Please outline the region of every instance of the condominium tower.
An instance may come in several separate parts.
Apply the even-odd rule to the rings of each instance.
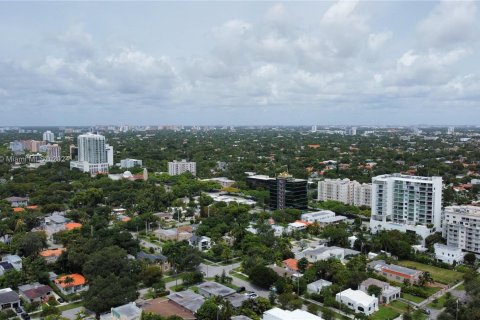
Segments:
[[[90,172],[91,174],[100,173],[108,173],[109,164],[108,164],[106,144],[105,141],[105,137],[99,134],[87,133],[78,136],[77,142],[78,148],[78,161],[70,161],[70,168],[77,168],[84,172]]]
[[[447,239],[447,245],[450,246],[460,248],[460,249],[480,254],[480,207],[467,205],[465,206],[450,206],[445,208],[444,213],[444,218],[443,237]]]
[[[428,177],[412,176],[397,174],[376,176],[372,180],[372,192],[371,215],[370,227],[373,233],[381,229],[392,230],[399,230],[403,232],[414,232],[424,238],[436,231],[441,231],[442,227],[442,177]]]
[[[326,179],[323,181],[318,181],[318,201],[323,201],[332,200],[341,202],[345,204],[359,206],[371,206],[371,184],[362,184],[356,181],[352,181],[348,179]]]
[[[180,175],[186,172],[190,172],[194,175],[196,175],[196,162],[188,162],[184,159],[181,161],[177,161],[175,160],[171,162],[168,162],[168,174],[173,176],[174,175]]]
[[[53,132],[52,134],[52,132],[48,130],[49,131],[44,132],[43,135],[43,141],[49,142],[53,142],[55,141],[54,134]]]

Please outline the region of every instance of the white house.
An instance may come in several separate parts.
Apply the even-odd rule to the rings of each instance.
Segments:
[[[2,261],[10,263],[16,271],[20,271],[22,268],[22,259],[17,255],[5,255],[2,259]]]
[[[392,286],[388,283],[372,278],[368,278],[361,283],[359,289],[367,294],[370,286],[374,285],[382,289],[381,294],[379,298],[381,303],[385,303],[387,304],[401,297],[401,287]]]
[[[320,222],[325,219],[335,217],[335,212],[334,212],[330,210],[320,210],[322,211],[311,212],[302,214],[301,216],[301,220],[313,223],[314,222]]]
[[[212,239],[206,236],[201,236],[199,237],[195,235],[194,235],[188,239],[189,244],[194,247],[198,248],[200,251],[204,251],[209,250],[212,246]]]
[[[378,300],[375,296],[371,296],[360,290],[353,290],[349,288],[349,289],[343,291],[336,294],[336,301],[345,305],[356,312],[364,313],[366,315],[370,315],[376,311],[378,311]]]
[[[332,285],[332,282],[325,280],[321,279],[307,285],[307,292],[310,293],[320,293],[323,288],[327,287]]]
[[[288,232],[291,232],[303,230],[307,228],[307,223],[300,221],[294,221],[296,222],[289,223],[287,229]]]
[[[435,243],[434,246],[435,258],[445,263],[451,264],[456,263],[461,263],[463,262],[464,254],[460,248],[446,245],[438,243]]]
[[[263,320],[323,320],[322,318],[305,311],[298,309],[291,311],[287,310],[283,310],[279,308],[274,308],[264,312],[263,316]]]
[[[327,260],[333,258],[343,261],[345,257],[345,249],[338,247],[334,247],[336,246],[330,247],[324,246],[322,247],[314,248],[310,248],[302,251],[295,255],[297,260],[298,260],[304,257],[311,263],[318,261]]]

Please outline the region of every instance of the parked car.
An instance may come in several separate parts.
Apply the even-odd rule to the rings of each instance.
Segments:
[[[16,307],[15,310],[17,314],[20,314],[24,311],[20,308],[22,307]]]
[[[237,290],[237,293],[243,292],[247,289],[246,288],[242,286],[243,287],[239,287]]]
[[[64,301],[62,298],[58,298],[57,300],[59,303],[63,303]]]
[[[255,293],[253,292],[249,292],[245,294],[245,295],[251,299],[255,299],[259,296]]]
[[[21,316],[22,319],[25,320],[30,320],[30,316],[26,313],[22,313]]]

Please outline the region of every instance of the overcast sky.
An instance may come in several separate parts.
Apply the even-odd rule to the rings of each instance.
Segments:
[[[177,124],[227,124],[231,125],[268,124],[403,124],[480,124],[480,30],[478,3],[472,1],[456,2],[411,1],[271,2],[133,2],[70,2],[0,2],[0,125]]]

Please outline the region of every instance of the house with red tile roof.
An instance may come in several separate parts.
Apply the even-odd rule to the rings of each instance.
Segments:
[[[60,276],[53,281],[63,294],[67,295],[88,290],[88,286],[86,280],[84,276],[80,274],[70,274],[66,275]]]

